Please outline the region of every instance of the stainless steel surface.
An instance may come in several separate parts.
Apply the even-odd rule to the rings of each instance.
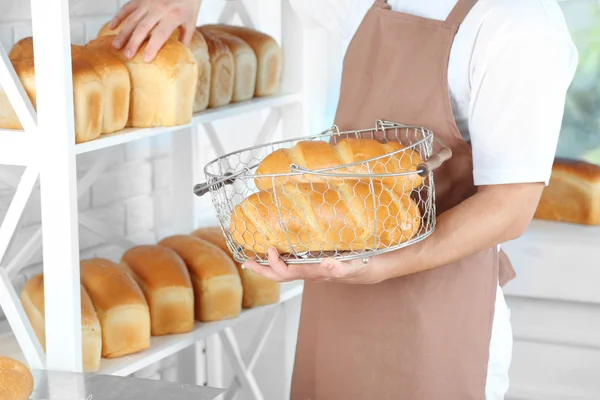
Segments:
[[[376,192],[372,182],[383,179],[406,177],[406,182],[413,182],[412,177],[423,176],[423,185],[417,186],[402,184],[401,197],[409,196],[416,202],[420,212],[420,224],[412,236],[404,234],[400,242],[390,245],[379,240],[378,222],[374,220],[373,241],[367,244],[358,239],[354,240],[356,250],[328,252],[324,251],[306,252],[296,250],[290,254],[280,254],[288,264],[314,263],[328,257],[344,260],[360,258],[367,263],[370,256],[402,248],[422,240],[433,232],[436,224],[435,209],[435,191],[432,171],[451,155],[448,148],[438,144],[435,154],[433,150],[434,137],[433,132],[423,127],[406,125],[387,121],[377,121],[374,128],[340,132],[337,125],[318,135],[292,139],[252,147],[227,154],[208,163],[204,169],[207,182],[195,186],[194,191],[199,197],[209,192],[229,247],[237,261],[242,263],[250,257],[261,264],[268,264],[266,255],[243,248],[234,241],[230,226],[231,217],[236,205],[249,196],[257,192],[255,171],[261,161],[274,150],[290,148],[300,141],[320,141],[336,143],[346,138],[366,138],[375,139],[383,143],[394,141],[404,145],[402,149],[376,157],[336,167],[312,170],[292,164],[289,173],[261,174],[261,179],[273,179],[273,186],[278,182],[294,182],[300,176],[306,176],[311,181],[328,183],[339,180],[369,182],[373,209],[381,202]],[[411,168],[380,168],[390,162],[395,162],[404,157],[410,157]],[[282,199],[277,198],[286,194],[273,192],[275,204],[294,202],[293,197]],[[327,219],[326,215],[321,216],[316,206],[315,214],[301,217],[309,221]],[[295,249],[289,237],[291,233],[284,230],[286,242],[281,248]],[[422,161],[412,166],[411,152],[417,153]],[[279,220],[279,226],[284,226],[284,218],[278,208],[278,216],[269,216]],[[278,232],[267,232],[267,237],[279,237]],[[268,221],[262,221],[261,226],[269,226]],[[395,170],[400,172],[380,173],[382,171]],[[302,234],[312,237],[310,232]],[[348,225],[355,225],[351,220]]]
[[[81,374],[62,372],[32,370],[35,381],[35,388],[30,400],[143,400],[212,400],[224,392],[224,390],[212,388],[160,381],[92,374]]]

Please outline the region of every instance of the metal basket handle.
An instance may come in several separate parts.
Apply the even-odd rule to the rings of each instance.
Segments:
[[[210,191],[210,186],[219,188],[225,185],[229,185],[235,183],[235,177],[239,176],[246,172],[245,170],[234,174],[229,172],[224,174],[227,178],[223,178],[216,181],[212,183],[200,183],[194,186],[193,190],[196,195],[200,197],[204,196],[206,194]]]
[[[428,160],[422,163],[418,167],[420,177],[425,177],[432,171],[440,167],[445,161],[449,160],[452,156],[452,150],[448,147],[440,140],[436,137],[435,140],[441,147],[439,151],[431,156]]]

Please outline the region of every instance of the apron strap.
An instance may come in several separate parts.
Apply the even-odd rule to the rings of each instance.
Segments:
[[[458,0],[455,6],[450,13],[444,23],[447,25],[458,26],[462,23],[464,19],[470,11],[477,1],[478,0]]]

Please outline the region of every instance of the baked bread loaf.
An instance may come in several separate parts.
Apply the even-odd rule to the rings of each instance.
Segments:
[[[255,90],[255,96],[259,97],[271,95],[277,92],[280,83],[283,59],[281,48],[272,37],[264,33],[249,28],[236,26],[222,25],[206,25],[206,27],[216,28],[236,36],[248,43],[254,51],[257,58],[257,78]]]
[[[399,151],[405,147],[397,142],[382,143],[373,139],[346,138],[336,144],[332,144],[322,141],[301,141],[291,148],[278,149],[265,157],[260,163],[256,170],[255,183],[258,189],[269,189],[275,184],[282,184],[290,182],[321,182],[342,179],[313,174],[300,174],[277,177],[259,177],[265,174],[289,174],[292,164],[311,170],[316,170],[364,161],[374,158],[381,157],[376,160],[344,168],[337,168],[329,172],[341,174],[373,174],[396,173],[416,171],[421,159],[418,152],[411,149]],[[408,193],[422,184],[424,180],[416,172],[408,175],[391,177],[382,179],[383,183],[400,194]],[[371,178],[363,178],[368,182]],[[384,155],[391,153],[388,157]]]
[[[214,27],[205,28],[218,37],[229,48],[233,55],[235,60],[234,87],[232,101],[237,102],[243,101],[251,99],[254,95],[256,84],[258,63],[256,55],[250,45],[243,40],[236,36]]]
[[[208,107],[210,97],[211,77],[211,72],[212,68],[208,49],[208,45],[202,34],[195,30],[190,43],[190,49],[196,61],[198,68],[198,78],[193,110],[194,113],[204,110]]]
[[[0,399],[7,400],[25,400],[29,399],[33,391],[34,385],[34,380],[30,371],[25,365],[18,361],[7,357],[0,357]]]
[[[108,26],[109,22],[105,23],[98,32],[97,37],[108,36],[112,36],[116,35],[121,31],[124,20],[119,26],[112,30],[108,28]],[[170,37],[171,39],[178,40],[180,37],[180,29],[176,28]]]
[[[228,46],[211,31],[198,26],[197,30],[205,39],[208,46],[208,52],[210,57],[211,67],[211,80],[209,104],[211,108],[223,106],[228,104],[232,101],[234,88],[235,60],[233,55]]]
[[[420,211],[416,203],[407,195],[399,194],[377,181],[371,183],[352,180],[323,183],[315,182],[288,183],[252,194],[237,205],[233,210],[230,225],[234,240],[245,249],[261,254],[266,254],[269,247],[273,247],[280,253],[288,253],[328,251],[355,251],[393,246],[411,239],[420,230]]]
[[[237,317],[241,311],[242,293],[241,281],[235,265],[228,255],[214,245],[191,235],[176,235],[161,240],[159,245],[171,248],[185,261],[192,280],[194,290],[196,319],[205,322],[213,321]]]
[[[102,343],[102,334],[99,320],[91,300],[83,285],[81,288],[81,311],[82,333],[82,348],[83,368],[84,372],[96,372],[99,368],[101,359]],[[20,296],[21,302],[30,322],[43,349],[46,350],[45,317],[44,286],[44,281],[43,274],[38,274],[29,279],[26,283]]]
[[[192,235],[211,243],[218,247],[230,256],[236,265],[242,282],[243,291],[242,308],[252,308],[277,303],[280,297],[280,283],[262,276],[248,269],[242,269],[240,264],[235,261],[220,227],[206,227],[198,229],[192,233]]]
[[[105,259],[97,258],[81,261],[81,280],[94,305],[102,328],[102,357],[113,358],[135,353],[148,348],[150,344],[150,315],[148,306],[143,293],[133,278],[123,267]]]
[[[86,142],[98,138],[102,132],[103,104],[104,88],[102,84],[102,80],[94,70],[93,66],[74,56],[72,64],[75,137],[76,143]],[[21,40],[15,44],[9,55],[14,68],[34,108],[36,107],[35,69],[33,55],[33,40],[29,37]],[[22,130],[23,128],[6,96],[3,92],[0,99],[0,128]]]
[[[124,50],[116,50],[112,45],[113,36],[103,36],[88,42],[87,47],[111,52],[125,64],[129,71],[131,82],[131,90],[128,126],[137,128],[148,127],[185,125],[191,121],[198,76],[198,67],[195,59],[189,48],[177,40],[168,39],[154,60],[149,63],[143,62],[143,54],[148,41],[144,42],[136,55],[131,59],[127,59],[124,55]]]
[[[129,250],[123,255],[121,263],[127,267],[144,293],[150,310],[151,322],[151,335],[156,336],[183,333],[191,331],[194,325],[194,298],[193,289],[188,271],[184,262],[172,249],[160,246],[148,245],[135,247]]]
[[[548,185],[544,190],[535,214],[533,218],[587,225],[600,225],[600,166],[580,161],[557,158],[553,166],[551,178]]]

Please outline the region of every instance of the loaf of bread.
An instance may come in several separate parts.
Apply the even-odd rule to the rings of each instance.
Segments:
[[[211,72],[212,68],[209,54],[208,45],[202,34],[195,30],[190,43],[190,48],[198,66],[198,78],[193,110],[194,113],[201,111],[207,108],[209,103],[211,82]]]
[[[236,26],[222,25],[208,25],[205,27],[216,28],[236,36],[248,43],[254,51],[257,58],[257,79],[255,89],[255,96],[259,97],[271,95],[277,92],[280,83],[283,59],[281,48],[272,37],[264,33],[249,28]]]
[[[230,225],[234,240],[242,247],[259,254],[266,254],[269,247],[273,247],[280,253],[288,253],[332,251],[355,251],[393,246],[411,239],[420,230],[420,211],[416,203],[407,195],[399,195],[387,186],[375,181],[371,183],[353,180],[320,183],[306,182],[284,184],[252,194],[237,205],[233,210]]]
[[[235,60],[233,55],[228,46],[211,31],[202,27],[197,27],[198,31],[205,39],[208,46],[208,50],[211,64],[211,80],[209,106],[211,108],[223,106],[228,104],[232,101],[234,88]]]
[[[75,137],[76,143],[86,142],[98,138],[102,132],[103,104],[104,89],[102,81],[92,66],[83,60],[74,56],[72,64]],[[35,69],[33,55],[33,40],[29,37],[21,40],[15,44],[9,55],[14,68],[32,104],[36,108]],[[22,126],[4,92],[0,99],[0,128],[21,130]]]
[[[194,298],[193,289],[188,271],[184,262],[174,251],[166,247],[150,245],[133,247],[123,255],[121,263],[127,267],[144,293],[150,310],[151,322],[151,335],[156,336],[183,333],[191,331],[194,325]]]
[[[339,174],[377,174],[411,172],[417,171],[417,167],[421,162],[420,154],[412,149],[401,151],[404,147],[400,143],[392,141],[384,143],[371,139],[346,138],[334,145],[324,141],[301,141],[291,148],[278,149],[265,157],[260,163],[256,171],[255,183],[258,189],[267,189],[279,184],[294,182],[321,182],[342,179],[315,174],[299,174],[274,177],[270,176],[261,178],[260,175],[281,174],[289,174],[293,164],[311,170],[316,170],[341,166],[352,163],[360,163],[349,167],[333,169],[327,172]],[[423,180],[416,172],[406,175],[383,178],[383,183],[400,194],[407,193],[423,184]],[[361,163],[373,158],[377,160]],[[363,178],[368,182],[372,178]]]
[[[25,400],[29,399],[33,391],[34,385],[34,380],[32,374],[26,366],[20,362],[11,358],[5,357],[0,357],[0,399],[7,400]]]
[[[82,334],[82,348],[83,368],[84,372],[94,372],[98,370],[100,365],[102,348],[102,337],[101,326],[97,315],[91,300],[83,285],[81,288],[81,312]],[[43,274],[38,274],[29,279],[26,283],[20,296],[21,302],[30,322],[43,349],[46,350],[45,317],[44,286],[44,281]]]
[[[600,225],[600,166],[580,161],[564,159],[556,159],[552,169],[552,174],[549,184],[544,190],[535,214],[534,218],[548,220],[588,225]]]
[[[148,127],[185,125],[191,121],[198,77],[198,67],[195,59],[189,48],[177,40],[168,39],[154,60],[149,63],[144,62],[143,53],[148,42],[144,42],[136,55],[131,59],[127,59],[124,55],[124,49],[116,50],[112,45],[113,36],[102,36],[88,43],[87,47],[111,52],[125,64],[129,71],[131,83],[131,90],[128,126],[137,128]]]
[[[234,263],[229,256],[216,246],[191,235],[176,235],[161,240],[159,245],[171,248],[184,260],[189,271],[194,289],[196,319],[205,322],[227,319],[237,317],[241,311],[242,295],[242,287],[240,278]]]
[[[275,303],[279,301],[280,295],[280,283],[262,276],[248,269],[242,269],[240,264],[234,260],[231,251],[227,245],[225,237],[220,227],[208,227],[198,229],[191,234],[217,246],[231,257],[238,269],[242,283],[243,291],[242,308],[252,308]]]
[[[98,32],[97,37],[108,36],[112,36],[116,35],[121,31],[124,21],[119,25],[119,26],[112,30],[108,28],[108,26],[109,22],[105,23]],[[170,38],[176,40],[180,39],[180,32],[181,32],[179,28],[176,28],[173,33],[172,33]]]
[[[248,100],[254,97],[257,77],[257,68],[258,66],[256,54],[250,45],[243,40],[236,36],[214,27],[207,27],[206,29],[218,37],[222,42],[226,44],[234,56],[235,62],[234,86],[232,102],[238,102]]]
[[[108,358],[118,357],[138,352],[150,347],[150,315],[148,306],[143,293],[131,275],[122,267],[106,259],[96,258],[81,261],[81,280],[95,307],[102,329],[102,356]]]

